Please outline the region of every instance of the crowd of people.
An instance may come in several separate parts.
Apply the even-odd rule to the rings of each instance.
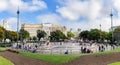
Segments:
[[[19,44],[15,44],[13,45],[14,49],[16,46],[17,48],[23,50],[21,51],[30,52],[37,53],[39,51],[43,51],[43,52],[49,49],[50,51],[53,50],[57,50],[52,48],[59,46],[69,46],[74,47],[74,50],[80,50],[75,52],[84,53],[89,53],[102,52],[112,50],[116,48],[118,48],[118,46],[114,45],[106,44],[92,43],[77,43],[63,42],[51,42],[49,43],[41,43],[43,44],[39,43],[31,43]],[[64,51],[64,54],[69,54],[75,51],[71,51],[73,50],[68,48],[66,49],[62,49],[67,51]],[[59,53],[61,50],[59,50],[57,49]]]
[[[88,53],[101,52],[113,50],[116,48],[120,47],[119,46],[107,44],[103,44],[95,43],[80,43],[81,49],[81,53]]]

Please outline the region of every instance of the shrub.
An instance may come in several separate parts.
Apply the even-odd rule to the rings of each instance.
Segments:
[[[10,47],[12,45],[9,43],[2,43],[1,42],[0,47]]]

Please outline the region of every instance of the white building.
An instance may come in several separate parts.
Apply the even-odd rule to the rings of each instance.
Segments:
[[[2,25],[7,31],[8,29],[8,24],[7,20],[3,20],[3,25]]]
[[[37,30],[43,30],[47,33],[47,37],[50,36],[50,32],[58,30],[62,31],[65,35],[67,31],[67,28],[65,26],[61,26],[56,24],[45,23],[47,24],[22,24],[21,29],[23,29],[29,32],[31,37],[38,35],[37,34]]]

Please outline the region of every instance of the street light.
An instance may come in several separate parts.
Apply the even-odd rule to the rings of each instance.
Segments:
[[[19,26],[19,17],[20,11],[19,13],[19,8],[18,6],[17,15],[17,32],[18,34]],[[19,37],[17,34],[17,44],[18,46],[18,41]]]

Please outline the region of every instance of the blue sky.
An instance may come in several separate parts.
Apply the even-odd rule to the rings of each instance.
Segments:
[[[119,3],[120,5],[120,0],[0,0],[0,23],[2,26],[2,22],[5,18],[6,19],[8,23],[7,24],[7,28],[10,30],[16,30],[16,21],[17,23],[16,16],[16,12],[19,5],[20,11],[20,24],[26,23],[37,24],[44,23],[48,23],[59,24],[67,27],[68,29],[73,28],[75,30],[77,30],[79,28],[82,30],[88,30],[92,28],[96,28],[100,29],[99,28],[100,23],[102,26],[102,30],[107,31],[109,30],[111,24],[110,23],[110,19],[109,15],[112,8],[113,15],[114,13],[113,22],[114,26],[116,26],[120,25],[119,20],[120,22],[120,8]]]

